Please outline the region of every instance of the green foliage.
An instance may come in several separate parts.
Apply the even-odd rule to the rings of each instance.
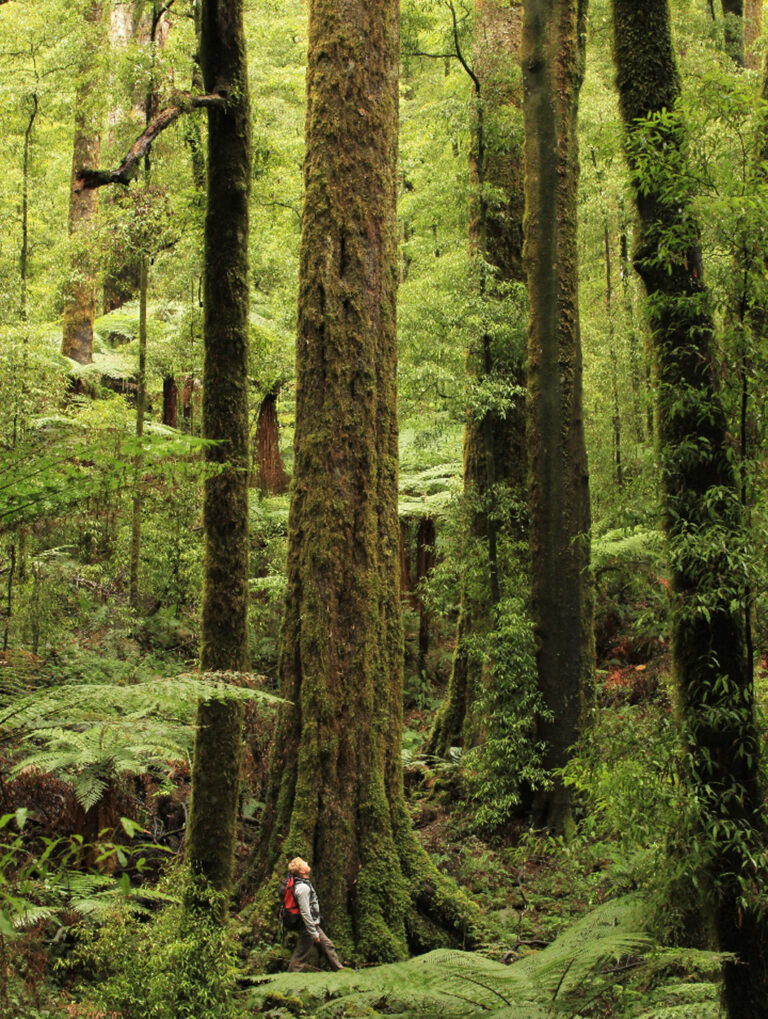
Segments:
[[[465,1019],[477,1015],[531,1019],[573,1015],[587,1002],[613,982],[609,961],[635,955],[648,944],[642,929],[642,904],[633,898],[609,902],[577,923],[548,948],[508,967],[477,954],[438,950],[400,964],[383,966],[354,973],[303,975],[300,996],[304,1006],[313,1016],[391,1015]],[[265,1012],[273,995],[296,993],[295,977],[288,974],[258,981],[248,1000]]]
[[[81,989],[86,1002],[106,1010],[114,1010],[126,1019],[232,1019],[244,1015],[236,1001],[236,948],[231,929],[216,918],[221,905],[210,892],[206,894],[210,907],[190,914],[182,902],[167,907],[150,920],[137,920],[121,911],[115,911],[97,928],[81,928],[75,959],[79,969],[87,974],[88,982]],[[190,879],[185,873],[175,873],[165,879],[165,885],[183,898],[189,889]]]
[[[259,698],[276,704],[277,698],[246,686],[232,686],[232,680],[242,683],[242,675],[211,673],[200,677],[185,675],[125,685],[97,683],[69,684],[11,699],[0,714],[0,730],[32,747],[15,765],[15,773],[30,768],[63,776],[71,781],[79,801],[86,810],[98,802],[115,779],[124,773],[138,775],[153,770],[165,771],[169,761],[188,759],[194,740],[194,724],[198,700],[225,697],[244,699]]]
[[[487,635],[469,637],[467,641],[478,647],[470,648],[484,663],[482,687],[472,709],[474,717],[473,729],[482,734],[480,742],[462,756],[462,769],[471,794],[475,830],[492,832],[508,825],[521,798],[521,789],[547,788],[550,781],[542,766],[544,747],[536,738],[536,720],[546,715],[537,681],[534,639],[530,620],[520,599],[503,600],[497,607],[495,626]]]
[[[658,867],[667,840],[678,824],[683,795],[677,775],[679,744],[674,722],[668,709],[654,710],[642,704],[615,707],[599,713],[589,733],[577,745],[564,773],[564,781],[574,792],[574,802],[578,805],[581,831],[589,838],[615,845],[619,851],[613,855],[642,864],[641,877],[647,881]]]
[[[662,532],[642,525],[614,528],[592,536],[592,565],[596,591],[596,634],[598,650],[605,659],[614,656],[619,635],[626,644],[628,634],[632,638],[629,656],[638,655],[643,662],[655,645],[667,638],[670,630],[668,588],[669,584],[664,542]]]

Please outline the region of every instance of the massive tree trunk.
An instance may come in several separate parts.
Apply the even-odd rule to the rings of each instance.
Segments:
[[[578,162],[577,107],[584,63],[586,0],[524,0],[523,66],[526,92],[525,108],[526,256],[530,305],[528,367],[532,600],[540,691],[553,718],[540,724],[540,733],[548,747],[543,764],[550,769],[562,768],[587,716],[594,666],[593,605],[590,571],[590,519],[589,488],[582,411],[582,372],[578,304],[577,207]],[[569,811],[567,791],[557,778],[551,791],[537,796],[536,822],[562,828]]]
[[[413,837],[403,797],[401,753],[403,646],[399,592],[398,457],[395,300],[397,263],[396,199],[399,3],[393,0],[314,0],[310,3],[304,208],[300,257],[295,459],[289,529],[288,575],[279,667],[282,694],[292,702],[282,713],[265,820],[262,872],[285,869],[278,857],[301,855],[310,860],[327,922],[343,952],[368,960],[395,960],[440,938],[435,921],[471,944],[473,910],[456,894],[451,894]]]
[[[725,1000],[731,1018],[764,1015],[768,988],[768,932],[753,890],[760,878],[753,863],[765,845],[765,826],[759,775],[759,738],[755,723],[752,666],[745,639],[744,534],[738,488],[714,362],[713,323],[703,280],[698,228],[681,168],[684,129],[679,119],[668,114],[651,126],[645,119],[663,111],[674,111],[680,92],[667,0],[613,0],[618,90],[628,137],[627,148],[640,223],[635,263],[649,296],[649,314],[659,373],[658,410],[665,517],[674,590],[673,655],[686,759],[686,780],[697,805],[696,848],[685,847],[698,870],[694,877],[719,950],[736,954],[738,962],[724,964]]]
[[[93,347],[93,326],[95,315],[95,286],[93,264],[93,230],[98,213],[98,191],[78,188],[77,183],[83,170],[99,167],[102,113],[100,95],[99,74],[94,58],[103,40],[106,4],[101,0],[97,0],[87,8],[85,16],[85,38],[76,91],[72,173],[69,208],[69,227],[71,254],[69,279],[66,286],[63,313],[62,354],[84,364],[91,363]]]
[[[465,726],[481,680],[482,662],[468,650],[468,642],[493,626],[494,610],[505,587],[499,547],[506,541],[522,541],[525,536],[524,512],[527,463],[525,444],[525,351],[510,322],[508,334],[499,338],[487,323],[470,346],[467,369],[481,387],[506,392],[503,408],[496,399],[485,410],[469,407],[464,436],[464,494],[468,509],[470,542],[476,547],[484,544],[483,559],[487,559],[487,582],[482,595],[471,595],[468,583],[463,585],[456,647],[447,696],[436,718],[427,750],[444,755],[451,745],[471,746],[475,735]],[[523,12],[517,0],[475,0],[476,24],[473,79],[475,100],[470,168],[471,191],[469,241],[476,267],[481,299],[487,302],[499,301],[500,286],[524,282],[522,258],[523,204],[522,155],[518,131],[522,120],[522,87],[519,64]],[[515,506],[503,514],[500,506]]]
[[[217,444],[206,448],[206,458],[213,468],[206,476],[204,497],[205,571],[202,617],[201,668],[209,671],[242,670],[246,667],[248,571],[248,451],[247,372],[249,291],[248,286],[248,201],[251,172],[250,115],[242,0],[204,0],[202,11],[202,65],[206,89],[226,96],[226,106],[209,109],[208,148],[208,193],[205,229],[203,435]],[[240,773],[242,714],[241,703],[230,698],[203,702],[198,711],[192,782],[193,789],[186,856],[193,872],[203,876],[215,890],[226,894],[231,887]]]

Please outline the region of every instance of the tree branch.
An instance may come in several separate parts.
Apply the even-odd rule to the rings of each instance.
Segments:
[[[115,183],[128,185],[138,173],[140,162],[157,136],[183,114],[199,108],[225,108],[227,99],[222,94],[192,95],[188,93],[177,93],[175,104],[164,109],[153,118],[131,147],[119,167],[113,170],[85,169],[80,172],[74,184],[75,193]],[[0,0],[0,4],[8,1]]]
[[[455,7],[452,0],[449,0],[448,7],[450,11],[452,20],[453,36],[456,56],[462,66],[472,81],[477,95],[481,90],[479,79],[464,57],[459,40],[458,21]]]

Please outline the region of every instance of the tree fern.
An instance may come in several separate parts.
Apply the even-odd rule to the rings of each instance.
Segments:
[[[317,1017],[335,1015],[340,1005],[373,1008],[374,1014],[465,1019],[479,1014],[494,1019],[544,1019],[548,1017],[571,1017],[578,1013],[578,1001],[587,1001],[606,986],[606,974],[600,972],[605,961],[643,952],[650,942],[642,927],[643,906],[639,898],[627,897],[603,905],[570,928],[548,948],[509,967],[473,953],[439,950],[403,963],[340,974],[301,974],[301,998]],[[250,994],[253,1005],[296,992],[297,974],[285,974],[259,982]]]
[[[261,700],[268,704],[276,703],[279,699],[252,687],[254,680],[249,674],[230,673],[199,676],[186,675],[151,680],[131,685],[108,684],[68,684],[7,700],[0,714],[0,731],[14,735],[27,751],[16,763],[14,773],[31,768],[65,777],[71,781],[78,799],[86,811],[100,800],[111,779],[123,773],[142,774],[169,761],[187,759],[193,744],[196,707],[199,699],[229,697]]]

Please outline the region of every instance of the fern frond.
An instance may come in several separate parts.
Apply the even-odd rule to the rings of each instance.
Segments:
[[[591,981],[596,968],[607,959],[622,957],[645,949],[649,941],[642,928],[643,905],[638,898],[629,897],[603,905],[570,928],[548,948],[509,967],[474,953],[438,950],[402,963],[377,967],[354,974],[302,974],[302,1000],[317,1017],[336,1015],[341,1006],[367,1007],[403,1017],[443,1017],[447,1019],[466,1019],[482,1015],[491,1019],[548,1019],[558,1016],[575,1016],[580,1000],[587,1001],[593,993]],[[296,994],[295,974],[285,974],[261,982],[251,992],[251,1004],[258,1005],[270,993]]]
[[[91,772],[85,772],[74,777],[72,781],[75,794],[83,809],[87,811],[101,800],[108,787],[108,782]]]
[[[245,673],[207,673],[200,677],[187,674],[170,678],[158,678],[131,685],[113,684],[70,684],[10,699],[0,715],[0,729],[22,741],[30,748],[14,768],[14,774],[32,768],[47,773],[63,775],[73,783],[77,797],[86,810],[100,800],[111,778],[123,773],[142,774],[173,761],[187,760],[192,748],[197,705],[201,699],[257,699],[271,706],[281,700],[254,687],[261,678]]]
[[[55,910],[51,908],[28,903],[24,909],[13,918],[13,925],[18,931],[35,925],[40,921],[55,916]]]

